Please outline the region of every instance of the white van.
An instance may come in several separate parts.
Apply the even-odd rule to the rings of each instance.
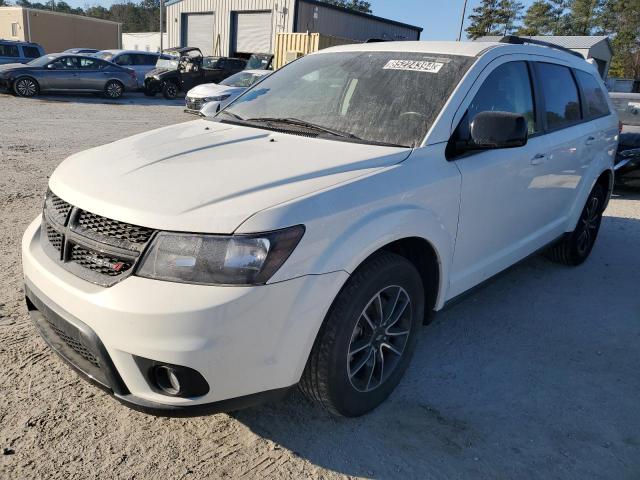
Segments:
[[[67,362],[131,407],[162,415],[183,415],[234,409],[281,396],[295,384],[329,411],[346,416],[362,415],[379,405],[397,385],[410,362],[421,325],[454,298],[544,247],[552,259],[572,266],[584,262],[593,247],[611,191],[619,123],[595,69],[586,61],[558,48],[528,44],[512,37],[509,43],[407,42],[354,45],[327,49],[292,62],[243,94],[216,116],[155,130],[70,156],[51,176],[43,214],[34,220],[23,237],[23,258],[27,305],[44,338]]]

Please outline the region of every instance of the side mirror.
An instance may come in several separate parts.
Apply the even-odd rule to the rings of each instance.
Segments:
[[[526,145],[528,138],[528,128],[526,119],[522,115],[508,112],[494,111],[485,111],[477,114],[471,123],[470,128],[470,140],[467,144],[467,150],[477,150],[496,149],[520,147]]]
[[[47,67],[47,69],[52,69],[52,70],[56,68],[54,64],[48,64]]]

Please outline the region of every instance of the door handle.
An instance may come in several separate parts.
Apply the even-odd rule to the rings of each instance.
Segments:
[[[546,155],[544,154],[537,154],[531,159],[530,164],[533,165],[538,165],[543,163],[546,158]]]
[[[590,145],[594,143],[596,140],[596,138],[592,136],[589,136],[585,142],[586,145]]]

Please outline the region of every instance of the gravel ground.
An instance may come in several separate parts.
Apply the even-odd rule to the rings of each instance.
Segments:
[[[191,119],[177,105],[135,96],[113,105],[94,98],[47,97],[33,101],[0,94],[2,121],[0,134],[0,271],[0,350],[0,478],[219,478],[364,477],[387,478],[585,478],[640,479],[640,295],[640,194],[624,191],[611,201],[592,257],[580,268],[563,268],[537,256],[525,261],[452,308],[438,315],[435,323],[423,330],[413,363],[398,389],[382,407],[360,419],[336,419],[327,415],[294,392],[282,402],[240,412],[190,419],[161,419],[131,411],[75,375],[44,344],[29,321],[23,302],[19,245],[23,230],[40,211],[48,176],[66,155],[148,129]]]

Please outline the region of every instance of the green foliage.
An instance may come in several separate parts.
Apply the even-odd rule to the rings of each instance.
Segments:
[[[369,1],[357,0],[320,0],[326,3],[358,11],[366,13],[372,13],[371,7],[371,3]]]
[[[475,8],[470,16],[471,23],[466,30],[468,37],[475,39],[483,36],[492,35],[506,35],[512,33],[516,24],[520,19],[522,11],[524,7],[522,3],[516,0],[483,0],[481,4]]]

